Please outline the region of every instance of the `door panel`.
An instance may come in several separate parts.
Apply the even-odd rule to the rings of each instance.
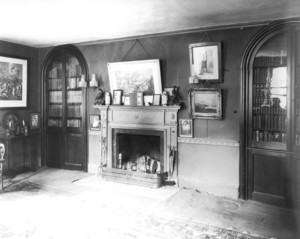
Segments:
[[[61,146],[63,145],[62,136],[60,133],[54,133],[48,132],[47,137],[47,145],[46,160],[47,166],[51,167],[55,167],[60,168],[62,167],[63,152],[62,151],[63,147]]]
[[[74,169],[81,170],[84,166],[84,159],[87,157],[84,155],[85,149],[84,151],[85,147],[84,141],[81,135],[79,134],[67,134],[65,137],[65,149],[66,149],[65,153],[64,168],[69,169],[76,170]]]
[[[248,194],[251,199],[259,201],[266,203],[273,204],[281,206],[285,206],[287,204],[286,189],[287,185],[286,168],[286,158],[284,154],[277,154],[266,152],[260,151],[262,152],[253,152],[249,153],[249,172],[248,177],[249,181]]]

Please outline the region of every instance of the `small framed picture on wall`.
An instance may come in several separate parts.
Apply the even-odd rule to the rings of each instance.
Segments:
[[[193,137],[193,120],[191,119],[180,119],[179,122],[179,136],[182,137]]]
[[[38,113],[30,113],[30,129],[33,130],[39,130],[40,128],[40,114]]]
[[[90,115],[90,130],[94,130],[99,131],[101,129],[100,116],[101,115],[92,114],[94,115]]]

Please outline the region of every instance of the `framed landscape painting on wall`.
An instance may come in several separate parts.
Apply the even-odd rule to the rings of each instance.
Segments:
[[[125,95],[136,92],[141,92],[145,95],[161,94],[162,92],[160,64],[158,58],[157,59],[150,60],[132,61],[122,62],[108,63],[108,68],[111,92],[118,89],[122,89]]]
[[[213,119],[217,119],[221,120],[222,118],[222,99],[221,90],[212,89],[206,88],[200,89],[190,89],[189,92],[190,114],[193,118]]]
[[[190,61],[190,65],[191,75],[194,79],[217,82],[221,82],[221,42],[207,42],[203,43],[189,44]]]
[[[27,83],[28,69],[28,61],[25,59],[9,57],[4,56],[0,56],[0,108],[24,107],[27,107],[27,87],[28,81]]]

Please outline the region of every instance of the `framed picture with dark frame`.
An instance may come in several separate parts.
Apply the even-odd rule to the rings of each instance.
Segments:
[[[122,103],[123,90],[114,90],[113,93],[113,105],[121,105]]]
[[[221,53],[221,42],[206,42],[202,43],[189,44],[190,64],[191,77],[195,80],[199,80],[217,82],[221,82],[222,80],[221,74],[222,70]]]
[[[0,108],[23,108],[27,107],[28,81],[28,60],[23,58],[10,57],[6,56],[0,56]]]
[[[179,122],[179,136],[182,137],[193,137],[193,120],[191,119],[180,119]]]
[[[93,115],[90,115],[90,122],[89,120],[90,124],[89,124],[90,126],[90,130],[94,130],[99,131],[101,128],[100,115],[95,114],[91,114]]]
[[[190,114],[192,118],[213,119],[221,120],[222,118],[222,97],[221,90],[212,89],[206,88],[198,88],[196,89],[189,89],[189,98],[190,110]]]
[[[39,130],[40,128],[40,114],[38,113],[30,113],[30,129],[33,130]]]

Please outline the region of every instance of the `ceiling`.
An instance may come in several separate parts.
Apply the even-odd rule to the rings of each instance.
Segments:
[[[244,25],[251,23],[256,23],[300,16],[300,0],[1,0],[0,29],[0,40],[12,42],[34,47],[45,47],[71,43],[77,43],[98,41],[172,32],[185,31],[221,26]]]

